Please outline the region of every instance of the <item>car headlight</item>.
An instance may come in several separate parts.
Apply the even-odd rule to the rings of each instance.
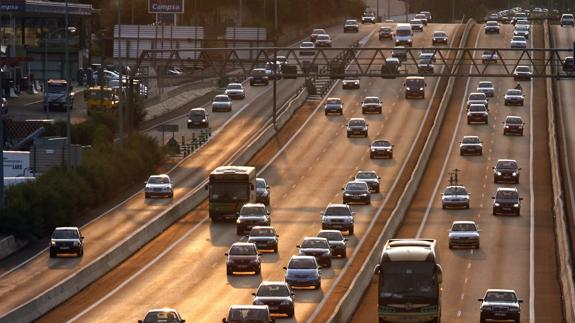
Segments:
[[[501,204],[496,202],[495,201],[494,206],[499,207],[500,205]]]
[[[77,247],[78,246],[80,245],[79,241],[75,241],[74,240],[73,245]]]
[[[409,91],[412,89],[408,87],[407,86],[406,90]]]
[[[291,303],[292,302],[288,300],[284,300],[279,304],[282,305],[290,305]]]
[[[507,125],[505,125],[505,128],[508,129],[510,127]]]
[[[345,194],[344,192],[344,196],[351,196],[351,194],[346,192]]]
[[[254,263],[257,263],[259,262],[259,259],[257,258],[253,259],[249,262],[256,264]]]
[[[498,176],[501,176],[502,174],[502,173],[498,171],[499,172],[496,172],[497,177]]]
[[[56,244],[56,242],[54,241],[52,241],[50,242],[51,246],[55,246]]]
[[[513,172],[512,175],[512,176],[516,176],[519,174],[517,172]]]
[[[367,193],[363,193],[362,192],[361,196],[365,197],[369,195]]]
[[[421,91],[423,91],[425,89],[422,87],[418,89]]]
[[[207,120],[206,119],[202,119],[201,122],[206,122]]]
[[[510,307],[507,309],[511,312],[519,312],[519,308],[515,307]]]
[[[517,203],[513,205],[516,209],[517,208],[519,207],[519,203],[518,205]]]
[[[236,220],[237,225],[238,224],[242,223],[241,222],[239,218]]]
[[[376,150],[377,149],[371,148],[371,152],[375,152]]]
[[[322,217],[321,221],[323,222],[321,223],[327,223],[328,222],[327,219],[328,218]]]

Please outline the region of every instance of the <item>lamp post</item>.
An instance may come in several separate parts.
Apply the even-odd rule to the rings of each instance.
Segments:
[[[71,170],[72,166],[71,161],[71,116],[70,111],[71,109],[70,104],[72,103],[70,100],[70,93],[69,60],[69,23],[68,0],[66,0],[65,5],[65,68],[66,90],[66,114],[67,112],[66,132],[67,160],[67,169]]]

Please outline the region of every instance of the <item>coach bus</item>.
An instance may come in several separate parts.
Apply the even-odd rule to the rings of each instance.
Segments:
[[[239,211],[243,204],[248,203],[255,203],[256,199],[256,171],[254,167],[246,166],[219,166],[209,174],[209,182],[206,188],[209,192],[209,215],[212,221],[216,222],[223,220],[236,219]]]

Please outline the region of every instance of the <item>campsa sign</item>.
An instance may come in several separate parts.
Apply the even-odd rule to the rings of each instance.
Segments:
[[[184,13],[184,0],[148,0],[148,12],[154,14],[169,14]]]

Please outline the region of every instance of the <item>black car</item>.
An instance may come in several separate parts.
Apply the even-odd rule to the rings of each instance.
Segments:
[[[269,82],[268,74],[265,68],[256,68],[251,71],[250,76],[250,86],[253,86],[257,84],[262,84],[268,86]]]
[[[325,115],[334,114],[343,115],[343,107],[344,103],[343,102],[340,98],[328,98],[325,103],[324,110]]]
[[[434,71],[434,65],[431,58],[422,58],[417,65],[418,73],[423,74],[432,74]]]
[[[227,275],[233,275],[234,272],[253,272],[258,276],[261,272],[261,258],[254,243],[236,242],[230,247],[229,252],[224,254],[227,257],[226,268]]]
[[[427,85],[423,77],[414,76],[410,76],[406,78],[404,83],[405,93],[405,99],[413,98],[417,98],[424,99],[425,97],[425,88]]]
[[[368,96],[363,99],[362,104],[362,114],[364,114],[372,112],[381,114],[382,112],[382,104],[383,104],[380,98],[375,96]]]
[[[267,206],[269,206],[270,202],[270,188],[267,184],[264,178],[256,178],[256,203],[262,203]]]
[[[460,154],[461,156],[468,155],[482,155],[483,150],[482,149],[482,143],[479,137],[477,136],[464,136],[461,142],[460,143]]]
[[[575,66],[574,57],[572,56],[566,56],[562,61],[562,68],[564,72],[574,72],[575,70]]]
[[[342,258],[346,258],[346,243],[348,239],[343,237],[341,231],[337,230],[322,230],[318,233],[318,237],[327,239],[330,247],[332,256],[334,257],[341,256]]]
[[[467,114],[467,124],[469,125],[473,123],[478,123],[489,124],[488,113],[486,106],[483,104],[472,104],[468,107]]]
[[[53,232],[50,241],[49,250],[49,254],[50,258],[56,257],[59,254],[73,254],[79,257],[83,257],[83,248],[84,238],[81,234],[80,230],[76,227],[57,227]]]
[[[368,125],[365,120],[366,119],[360,118],[351,118],[347,126],[347,137],[349,138],[352,136],[357,136],[368,137]]]
[[[347,204],[332,204],[330,203],[325,210],[321,212],[322,218],[321,217],[322,226],[322,230],[333,229],[343,231],[348,231],[349,235],[353,235],[354,231],[354,216],[355,212],[352,212],[350,206]]]
[[[352,203],[356,203],[371,204],[371,194],[368,186],[365,182],[361,181],[350,181],[342,188],[343,194],[343,203],[346,204]]]
[[[492,211],[493,215],[506,215],[510,214],[513,215],[520,216],[521,201],[524,198],[520,198],[517,188],[504,188],[498,187],[495,196],[491,197],[494,201]]]
[[[379,40],[392,39],[393,37],[392,27],[384,26],[382,28],[381,26],[378,32],[378,36]]]
[[[194,108],[189,111],[187,118],[187,127],[190,128],[208,128],[209,126],[208,114],[206,110],[203,108]]]
[[[509,135],[513,134],[516,135],[523,136],[524,128],[524,123],[521,117],[517,116],[507,116],[505,120],[504,125],[503,134],[505,135]]]
[[[448,44],[448,36],[446,32],[444,31],[435,31],[432,36],[432,45],[443,44]]]
[[[247,203],[242,206],[238,215],[236,223],[236,229],[238,235],[243,235],[250,232],[251,229],[256,226],[269,226],[271,223],[270,212],[263,203]]]
[[[484,297],[477,300],[481,302],[480,311],[480,322],[483,323],[488,320],[507,321],[511,320],[512,321],[518,323],[520,322],[520,305],[523,301],[517,298],[515,291],[511,290],[493,289],[488,289]]]
[[[380,191],[380,178],[375,171],[361,171],[361,170],[357,172],[355,176],[352,180],[365,182],[368,186],[371,192],[379,193]]]
[[[278,241],[279,235],[277,235],[275,229],[271,226],[256,226],[252,228],[248,237],[248,242],[254,243],[259,251],[264,250],[273,250],[274,254],[278,252]]]
[[[390,79],[396,78],[397,75],[399,75],[401,63],[399,59],[394,57],[389,57],[385,59],[385,64],[383,64],[381,68],[382,78],[392,78]]]
[[[522,169],[519,168],[516,160],[508,159],[499,159],[496,164],[493,168],[493,173],[494,183],[510,183],[519,184],[520,175],[518,171]]]
[[[318,264],[323,267],[331,267],[331,260],[332,256],[330,246],[326,238],[314,237],[305,237],[301,245],[297,245],[297,248],[299,248],[299,256],[311,256],[315,257]]]
[[[255,305],[267,305],[271,314],[284,314],[290,318],[294,316],[294,293],[286,282],[263,281],[259,286],[256,292],[251,294],[254,296],[253,303]]]
[[[404,46],[396,46],[392,49],[391,56],[391,57],[396,58],[401,62],[402,61],[406,61],[407,59],[407,51]]]
[[[523,106],[524,104],[524,96],[521,89],[508,89],[504,97],[504,105],[516,105]]]
[[[370,146],[370,159],[381,158],[387,158],[392,159],[393,157],[393,146],[388,140],[382,139],[377,139],[379,140],[374,140]]]

